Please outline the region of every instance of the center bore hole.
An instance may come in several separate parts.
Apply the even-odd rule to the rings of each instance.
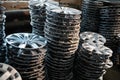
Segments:
[[[96,43],[95,39],[93,42]]]

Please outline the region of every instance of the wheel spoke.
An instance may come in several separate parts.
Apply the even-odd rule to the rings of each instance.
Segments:
[[[28,44],[24,43],[22,44],[21,44],[17,47],[22,48],[26,48],[26,45]]]
[[[6,71],[8,72],[5,72],[0,78],[0,80],[6,80],[11,76],[10,72]]]

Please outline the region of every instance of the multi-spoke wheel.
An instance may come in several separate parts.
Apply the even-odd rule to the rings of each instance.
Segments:
[[[8,50],[7,56],[8,54],[8,63],[10,64],[17,69],[20,73],[23,79],[26,80],[26,79],[29,80],[37,79],[39,78],[40,80],[44,80],[45,78],[44,60],[46,52],[46,45],[47,41],[43,37],[30,33],[17,33],[9,35],[6,37],[6,41]]]
[[[25,48],[24,49],[26,48],[27,50],[29,48],[30,49],[41,48],[45,46],[47,42],[46,41],[43,37],[32,34],[24,33],[15,33],[17,34],[13,34],[6,37],[6,39],[7,43],[15,47],[21,48]]]

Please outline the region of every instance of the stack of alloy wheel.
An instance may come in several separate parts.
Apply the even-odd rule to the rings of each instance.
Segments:
[[[48,42],[47,43],[47,49],[46,62],[46,66],[48,77],[49,80],[72,80],[73,76],[73,70],[72,72],[73,66],[73,64],[75,56],[75,52],[78,46],[79,41],[79,37],[80,23],[81,11],[79,11],[79,10],[67,7],[51,7],[51,9],[49,8],[46,13],[47,14],[45,28],[44,33],[45,31],[45,37],[46,37]]]
[[[99,20],[99,7],[101,7],[103,5],[102,2],[95,0],[83,0],[82,5],[82,17],[81,28],[81,32],[90,31],[94,32],[98,32]]]
[[[39,35],[44,36],[44,24],[46,17],[45,19],[46,13],[46,9],[45,11],[46,5],[45,6],[46,0],[30,0],[29,3],[30,13],[31,19],[31,23],[30,23],[32,27],[32,33]]]
[[[46,40],[42,37],[34,34],[28,33],[15,33],[17,34],[12,34],[7,36],[6,39],[7,46],[8,50],[7,56],[8,60],[8,63],[18,70],[20,73],[23,79],[24,80],[45,80],[45,75],[46,77],[45,71],[45,67],[44,60],[46,52],[46,48],[45,50],[46,44],[47,43]]]
[[[15,71],[17,70],[15,69],[11,66],[3,63],[0,63],[0,80],[22,80],[21,76],[20,76],[19,72]]]
[[[104,46],[104,45],[106,42],[105,36],[104,38],[101,34],[100,36],[100,34],[88,31],[89,32],[82,32],[80,35],[80,39],[78,51],[80,48],[81,46],[82,48],[82,44],[85,43],[89,42],[90,43],[95,46],[99,46],[100,47]],[[76,51],[76,56],[74,70],[74,74],[75,80],[77,79],[78,73],[76,73],[77,69],[78,59],[77,60],[79,53],[80,52]]]
[[[117,49],[116,51],[117,47],[117,42],[116,38],[117,36],[120,32],[120,8],[119,4],[120,6],[120,1],[115,2],[117,1],[106,1],[108,2],[104,1],[104,4],[108,6],[104,6],[100,8],[100,22],[99,29],[99,33],[104,36],[107,40],[106,46],[110,47],[113,51],[115,53],[116,53]],[[114,60],[116,56],[116,55],[117,54],[113,54],[113,62]]]
[[[4,41],[5,35],[5,20],[6,18],[5,13],[5,9],[2,5],[1,7],[2,2],[0,0],[0,62],[4,62],[5,61],[6,51],[6,46]]]
[[[119,33],[116,39],[117,39],[117,48],[116,53],[113,53],[117,56],[114,56],[114,62],[116,65],[120,65],[120,35]]]
[[[111,62],[110,58],[112,55],[112,50],[107,47],[103,46],[95,45],[96,44],[91,42],[93,41],[89,41],[82,43],[81,47],[80,45],[77,51],[77,58],[76,62],[77,60],[76,65],[77,65],[76,67],[76,71],[75,69],[76,73],[76,79],[74,80],[103,80],[103,76],[106,72],[106,69],[111,68],[113,65],[112,60]]]

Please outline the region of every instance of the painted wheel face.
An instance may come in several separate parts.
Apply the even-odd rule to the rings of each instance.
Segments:
[[[17,34],[12,34],[6,37],[6,41],[8,44],[18,48],[30,49],[43,48],[46,44],[47,42],[43,37],[32,34],[26,33],[15,33]]]
[[[2,63],[0,63],[0,80],[22,80],[21,76],[20,75],[12,66]]]

